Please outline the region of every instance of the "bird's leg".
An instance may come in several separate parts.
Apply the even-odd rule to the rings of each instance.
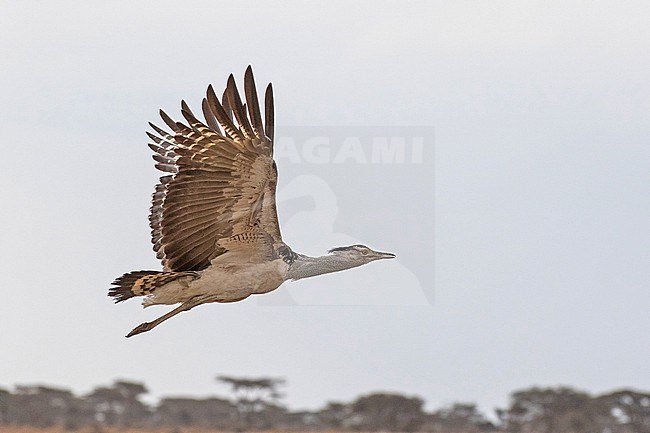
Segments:
[[[156,319],[151,322],[145,322],[133,329],[130,333],[126,335],[127,338],[150,330],[166,320],[172,317],[181,312],[189,310],[194,307],[204,302],[203,298],[196,297],[198,298],[193,298],[181,304],[181,305]]]

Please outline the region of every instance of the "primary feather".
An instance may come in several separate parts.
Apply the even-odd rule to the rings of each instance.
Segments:
[[[282,241],[276,207],[277,167],[273,159],[274,119],[273,89],[270,83],[265,90],[263,115],[250,65],[244,75],[244,103],[231,74],[220,100],[210,84],[201,105],[204,121],[199,120],[185,102],[181,101],[181,113],[186,123],[175,121],[161,109],[160,115],[168,131],[150,122],[153,132],[148,132],[156,168],[165,173],[155,187],[149,219],[153,248],[163,267],[163,271],[137,271],[128,273],[115,280],[109,294],[118,302],[137,296],[145,296],[144,305],[182,303],[178,308],[150,323],[145,323],[134,329],[128,336],[146,331],[176,314],[203,303],[237,301],[256,293],[265,293],[275,289],[287,279],[298,279],[357,266],[382,258],[395,257],[388,253],[379,253],[359,245],[345,249],[334,249],[326,256],[314,258],[295,253]]]

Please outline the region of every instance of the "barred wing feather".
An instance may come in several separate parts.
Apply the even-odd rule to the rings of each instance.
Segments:
[[[274,245],[282,244],[275,202],[277,171],[273,158],[273,98],[271,84],[267,88],[265,98],[265,115],[262,119],[252,72],[249,65],[244,80],[246,104],[242,102],[232,74],[220,102],[211,85],[201,106],[206,122],[199,121],[183,100],[180,111],[187,123],[175,122],[161,110],[160,115],[171,132],[150,124],[155,133],[149,133],[156,167],[169,175],[161,177],[153,195],[150,219],[154,248],[166,271],[199,271],[209,266],[212,259],[233,248],[255,248],[257,254],[272,255]]]

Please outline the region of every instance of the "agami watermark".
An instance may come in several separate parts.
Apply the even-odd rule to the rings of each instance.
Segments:
[[[314,136],[299,141],[293,136],[277,137],[274,147],[274,156],[278,159],[287,159],[292,163],[325,164],[329,163],[340,164],[346,163],[369,164],[423,164],[424,137],[418,136],[411,137],[397,136],[349,136],[338,138],[323,136]]]

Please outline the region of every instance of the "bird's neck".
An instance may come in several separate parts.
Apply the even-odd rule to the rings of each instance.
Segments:
[[[352,262],[348,259],[332,254],[318,257],[314,257],[298,254],[297,258],[291,266],[288,273],[287,279],[296,280],[339,271],[349,269],[360,265],[363,263]]]

